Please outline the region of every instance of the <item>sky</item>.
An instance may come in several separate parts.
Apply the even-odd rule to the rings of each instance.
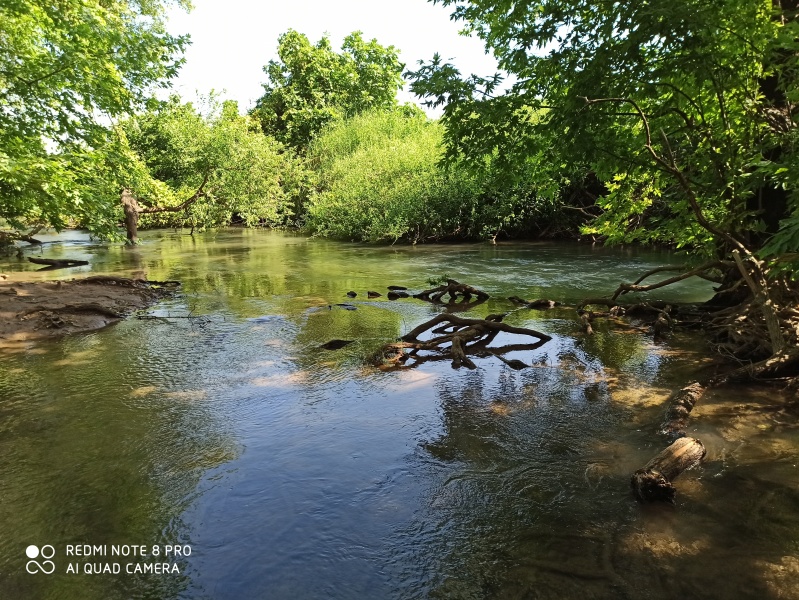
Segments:
[[[496,71],[496,61],[485,53],[481,40],[457,35],[462,25],[449,20],[450,9],[422,0],[194,0],[194,9],[189,13],[177,8],[170,9],[168,27],[172,34],[191,34],[192,43],[185,53],[186,61],[172,87],[185,99],[195,98],[196,93],[223,92],[222,98],[237,100],[242,111],[250,108],[262,93],[261,84],[267,80],[262,67],[276,57],[278,36],[292,28],[307,35],[312,42],[317,41],[327,33],[338,51],[345,36],[356,30],[362,31],[365,39],[376,38],[383,46],[394,45],[400,52],[400,60],[406,64],[406,69],[415,69],[419,60],[429,61],[437,51],[445,59],[449,59],[466,75],[472,73],[488,75]],[[419,101],[405,89],[399,96],[400,101]]]

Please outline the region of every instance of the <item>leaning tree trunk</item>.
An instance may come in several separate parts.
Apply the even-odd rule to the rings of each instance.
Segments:
[[[138,241],[138,235],[137,230],[139,215],[141,209],[136,199],[129,189],[123,189],[121,193],[121,202],[123,207],[125,224],[128,242],[130,244],[136,244]]]

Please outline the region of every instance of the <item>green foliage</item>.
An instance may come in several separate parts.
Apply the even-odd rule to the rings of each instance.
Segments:
[[[164,3],[157,0],[124,0],[113,2],[66,0],[50,3],[33,0],[10,0],[0,4],[0,157],[0,215],[14,228],[35,224],[63,227],[73,218],[81,219],[93,213],[108,213],[109,207],[106,203],[94,204],[98,197],[83,194],[76,184],[95,169],[97,156],[94,149],[105,140],[104,128],[97,123],[97,116],[115,117],[128,113],[143,102],[153,85],[163,85],[176,74],[180,62],[177,58],[188,38],[170,36],[164,28]]]
[[[309,157],[318,167],[317,193],[310,200],[308,223],[310,229],[321,234],[346,239],[376,241],[396,241],[403,238],[418,241],[443,237],[454,232],[476,207],[478,187],[474,179],[447,172],[438,166],[442,129],[422,116],[407,116],[398,111],[368,113],[333,125],[311,147]]]
[[[316,172],[315,193],[311,198],[308,213],[308,227],[316,233],[350,240],[391,241],[405,240],[414,242],[447,239],[485,239],[501,233],[518,234],[551,226],[555,221],[556,205],[543,189],[537,197],[535,175],[532,169],[522,169],[515,182],[507,179],[504,172],[493,168],[490,159],[479,169],[465,169],[461,164],[441,165],[443,129],[439,123],[428,120],[421,112],[406,108],[393,111],[370,112],[332,125],[311,145],[308,157]]]
[[[498,59],[500,68],[513,76],[513,83],[500,92],[501,76],[463,78],[455,68],[437,58],[415,71],[411,89],[436,105],[443,105],[448,158],[480,165],[489,156],[512,169],[538,155],[553,179],[573,180],[577,173],[593,173],[608,189],[596,202],[603,215],[585,230],[607,236],[612,241],[664,242],[689,247],[711,256],[723,248],[727,234],[757,247],[765,238],[776,215],[784,218],[767,251],[799,249],[799,208],[795,191],[799,182],[793,114],[799,43],[795,13],[772,14],[771,3],[731,0],[709,3],[697,0],[599,3],[582,0],[519,2],[508,0],[433,0],[454,8],[454,17],[465,22],[466,30],[478,34]]]
[[[221,106],[211,98],[206,115],[202,115],[191,103],[182,103],[176,96],[157,109],[149,111],[123,122],[121,127],[132,151],[152,178],[152,182],[141,179],[122,182],[123,187],[129,187],[145,206],[164,208],[177,207],[201,190],[199,197],[184,210],[158,212],[148,216],[142,225],[186,225],[200,229],[228,224],[235,216],[248,226],[260,224],[271,225],[282,224],[293,215],[290,203],[291,190],[280,182],[286,173],[295,174],[299,168],[291,153],[284,153],[281,145],[272,138],[263,135],[253,118],[239,115],[236,102],[225,102]]]
[[[304,34],[291,30],[279,37],[278,60],[271,61],[264,69],[269,81],[264,85],[264,94],[258,101],[254,113],[261,122],[264,132],[295,149],[304,150],[316,134],[330,121],[353,116],[367,110],[378,108],[390,108],[396,106],[396,93],[402,86],[401,74],[404,66],[398,59],[398,52],[393,46],[383,47],[376,40],[364,41],[359,31],[345,37],[340,54],[334,51],[327,36],[313,45]]]

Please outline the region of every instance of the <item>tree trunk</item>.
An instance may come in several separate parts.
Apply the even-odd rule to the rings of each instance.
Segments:
[[[128,188],[122,190],[121,195],[121,202],[123,207],[125,224],[128,242],[130,244],[138,244],[138,237],[137,228],[140,210],[140,207],[136,199]]]

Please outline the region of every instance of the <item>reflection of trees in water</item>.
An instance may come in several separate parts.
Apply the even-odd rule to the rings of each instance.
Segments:
[[[420,596],[435,598],[726,598],[733,597],[762,598],[795,597],[799,587],[796,533],[799,529],[799,495],[784,469],[768,469],[768,460],[760,459],[720,473],[712,461],[700,471],[684,474],[677,507],[637,505],[629,491],[629,474],[651,455],[652,431],[635,431],[624,408],[613,406],[606,391],[598,396],[585,393],[593,382],[562,369],[542,367],[520,372],[501,367],[498,372],[482,369],[459,378],[446,378],[439,386],[442,415],[442,435],[423,444],[416,461],[429,486],[423,511],[398,535],[399,544],[420,548],[412,560],[425,567],[400,583]],[[784,460],[797,461],[796,445]]]
[[[198,482],[207,471],[235,458],[238,450],[204,400],[214,392],[207,390],[202,376],[189,380],[197,371],[186,370],[180,335],[166,327],[142,332],[142,337],[92,335],[69,338],[42,355],[6,360],[0,375],[0,385],[5,403],[4,435],[0,439],[0,451],[12,466],[0,475],[3,501],[0,505],[0,517],[6,525],[0,546],[0,596],[5,598],[64,597],[85,598],[176,597],[187,583],[185,575],[64,575],[67,562],[118,562],[118,557],[71,558],[64,557],[65,544],[191,544],[191,537],[179,517],[195,496]],[[27,577],[19,552],[31,543],[50,544],[57,548],[57,574],[49,577]],[[125,346],[106,346],[122,340]],[[202,372],[202,361],[195,367]]]

